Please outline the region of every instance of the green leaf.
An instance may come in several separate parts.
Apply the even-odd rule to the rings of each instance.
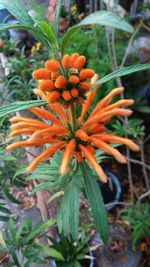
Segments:
[[[73,175],[71,180],[69,184],[66,187],[64,193],[59,209],[58,208],[57,221],[58,227],[60,232],[64,231],[64,235],[68,235],[71,234],[74,239],[76,239],[78,235],[79,214],[79,184],[78,180],[82,177],[77,177],[77,173],[76,175]]]
[[[32,33],[35,37],[38,40],[49,49],[50,48],[49,45],[47,36],[43,34],[43,32],[38,30],[35,28],[31,26],[29,26],[18,24],[5,24],[7,25],[3,24],[0,24],[0,31],[2,31],[10,29],[17,29],[24,30],[32,32]]]
[[[33,10],[30,10],[28,13],[34,22],[35,24],[35,26],[40,26],[38,27],[42,30],[43,34],[47,36],[51,44],[56,43],[56,39],[53,31],[51,27],[51,25],[47,24],[46,21],[44,21],[38,13]]]
[[[47,256],[55,258],[59,260],[64,261],[63,255],[55,249],[50,247],[42,246],[40,246],[40,248],[41,252],[45,253]]]
[[[0,232],[0,245],[1,245],[5,248],[7,248],[6,244],[1,231]]]
[[[106,11],[96,11],[83,19],[80,23],[70,28],[64,36],[62,40],[62,52],[64,52],[64,50],[68,43],[72,38],[72,37],[77,30],[81,28],[80,27],[96,24],[103,26],[107,26],[122,30],[128,32],[132,33],[133,31],[133,27],[117,15],[114,13]]]
[[[84,183],[86,192],[92,211],[95,225],[104,243],[107,243],[108,239],[108,224],[106,212],[105,208],[101,194],[100,189],[95,178],[92,174],[92,172],[90,168],[86,162],[84,161],[81,165],[80,163],[82,173],[83,175]]]
[[[12,202],[17,204],[21,204],[21,202],[14,197],[9,191],[10,190],[4,187],[3,190],[7,198]]]
[[[43,235],[43,231],[47,231],[48,230],[55,225],[56,221],[55,219],[51,219],[37,226],[35,230],[31,231],[33,232],[27,236],[26,241],[27,242],[29,242],[30,241],[38,235],[42,233]]]
[[[24,4],[23,1],[19,0],[12,0],[14,1],[8,0],[0,0],[0,4],[3,4],[6,8],[17,20],[26,25],[31,25],[33,24],[32,21]]]
[[[37,23],[43,20],[41,16],[34,10],[30,10],[28,13],[31,18],[36,25]]]
[[[0,108],[0,117],[4,116],[10,113],[19,111],[32,108],[33,107],[41,106],[46,104],[46,102],[42,100],[34,100],[30,101],[14,102],[1,107]]]
[[[35,193],[41,190],[47,190],[45,191],[50,190],[54,190],[55,188],[55,187],[54,183],[50,182],[43,182],[45,183],[41,183],[36,186],[32,191],[32,193]]]
[[[142,71],[150,69],[150,64],[139,64],[135,65],[132,65],[128,67],[124,67],[117,70],[105,76],[97,81],[92,87],[93,88],[94,88],[99,85],[109,81],[113,79],[127,75],[140,71]]]
[[[138,108],[137,107],[138,111],[145,113],[150,113],[150,107],[146,106],[142,106]]]
[[[48,200],[48,204],[49,203],[52,201],[56,198],[58,198],[64,194],[64,191],[59,191],[57,192],[51,196]]]
[[[58,38],[59,28],[59,19],[62,6],[62,0],[57,0],[57,2],[55,12],[54,28],[55,36],[57,36]]]

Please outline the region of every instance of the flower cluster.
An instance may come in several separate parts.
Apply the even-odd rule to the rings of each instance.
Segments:
[[[33,72],[33,76],[36,80],[40,80],[38,86],[38,90],[45,95],[45,99],[49,103],[60,102],[63,106],[67,108],[72,103],[82,104],[86,98],[86,94],[91,86],[90,80],[94,75],[94,71],[91,69],[82,69],[86,61],[85,57],[81,55],[81,57],[78,53],[74,53],[71,55],[64,55],[60,63],[54,59],[46,61],[45,68],[38,69]],[[36,89],[35,93],[40,93]]]
[[[14,149],[18,147],[24,147],[41,146],[49,143],[49,146],[43,150],[43,152],[33,160],[27,169],[28,172],[32,172],[42,161],[51,158],[57,150],[61,150],[63,154],[62,160],[60,168],[60,173],[64,175],[69,171],[69,163],[74,157],[80,164],[85,159],[95,170],[99,176],[102,182],[106,182],[107,178],[103,170],[95,158],[96,149],[98,148],[111,155],[120,163],[125,163],[126,161],[125,157],[115,148],[110,145],[113,144],[123,144],[133,151],[138,151],[139,147],[131,140],[111,134],[106,127],[105,123],[111,120],[115,116],[128,116],[132,114],[132,110],[123,107],[132,105],[134,101],[132,99],[124,100],[120,100],[112,104],[111,104],[113,97],[123,92],[123,87],[114,89],[106,96],[100,100],[89,116],[87,116],[87,112],[91,106],[95,95],[98,88],[96,88],[86,94],[86,98],[81,107],[81,112],[78,118],[76,114],[76,104],[74,101],[78,97],[71,96],[70,100],[63,99],[66,101],[72,101],[74,102],[64,110],[62,103],[58,102],[53,103],[49,102],[48,106],[50,110],[35,107],[29,110],[31,112],[39,117],[39,119],[34,119],[15,116],[9,120],[12,121],[10,137],[14,137],[20,135],[25,134],[29,137],[26,140],[18,141],[7,146],[7,149]],[[90,84],[90,86],[94,84],[98,78],[96,74],[93,76],[93,72],[81,70],[82,67],[85,61],[85,58],[75,53],[71,57],[65,56],[62,61],[65,70],[67,69],[70,74],[70,67],[76,68],[79,71],[74,75],[69,76],[69,82],[64,79],[64,88],[62,85],[62,76],[58,75],[59,66],[58,62],[53,60],[53,64],[51,65],[52,61],[47,61],[45,69],[35,71],[34,76],[39,79],[42,80],[39,85],[40,89],[36,89],[36,94],[40,95],[43,100],[45,96],[51,99],[51,93],[58,93],[60,99],[62,99],[65,92],[71,94],[72,90],[75,88],[80,96],[83,94],[81,87],[81,82],[79,79],[83,81],[87,78],[87,73],[89,73],[88,78],[92,77]],[[73,87],[73,82],[70,82],[70,77],[79,80],[75,87]],[[41,91],[47,92],[48,88],[45,84],[49,82],[50,93],[45,94]],[[51,78],[54,74],[55,78]],[[53,86],[50,89],[50,84]],[[49,122],[53,123],[51,126]]]

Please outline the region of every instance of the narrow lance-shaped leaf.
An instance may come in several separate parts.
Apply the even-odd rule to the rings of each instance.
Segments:
[[[59,209],[58,208],[57,222],[59,230],[61,233],[63,231],[66,236],[71,235],[75,239],[77,238],[78,234],[79,214],[79,192],[78,183],[77,185],[76,181],[81,178],[75,174],[72,178],[72,179],[65,189],[63,198],[62,199]]]
[[[77,30],[84,26],[92,25],[95,24],[103,26],[107,26],[122,30],[128,32],[132,33],[133,31],[133,27],[128,23],[120,17],[114,13],[106,11],[97,11],[84,18],[80,23],[70,28],[64,36],[62,42],[62,54],[68,43],[72,38],[72,37]]]
[[[3,4],[6,8],[17,20],[26,25],[33,25],[32,21],[29,15],[28,16],[28,12],[22,0],[0,0],[0,4]]]
[[[105,208],[101,194],[100,189],[97,183],[95,178],[92,174],[92,172],[90,168],[85,161],[84,163],[80,164],[83,177],[84,181],[84,184],[87,196],[88,199],[90,204],[94,220],[95,225],[104,243],[107,243],[108,239],[108,224],[106,212]]]
[[[8,104],[4,106],[0,107],[0,117],[1,117],[10,113],[19,111],[29,109],[33,107],[45,105],[46,103],[45,101],[41,100],[35,100],[31,101],[28,101],[16,102]]]
[[[34,37],[42,43],[43,43],[43,45],[49,49],[50,48],[49,46],[48,37],[45,35],[44,35],[42,31],[40,31],[37,29],[31,26],[28,26],[20,24],[0,24],[0,31],[2,31],[12,29],[17,29],[29,31],[34,35]]]
[[[150,64],[138,64],[136,65],[129,66],[127,67],[123,67],[105,76],[97,81],[92,87],[93,88],[94,88],[99,85],[109,81],[113,79],[127,75],[140,71],[142,71],[150,69]]]
[[[41,29],[43,34],[46,35],[50,43],[51,44],[52,44],[56,43],[56,39],[53,31],[50,24],[47,24],[47,22],[43,20],[41,16],[35,11],[34,10],[30,10],[28,13],[34,22],[35,24],[35,26],[37,26]]]
[[[58,37],[59,29],[59,19],[62,6],[62,0],[57,0],[57,2],[55,12],[54,28],[55,35]]]

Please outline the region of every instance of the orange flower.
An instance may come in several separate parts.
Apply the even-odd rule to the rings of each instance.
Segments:
[[[94,71],[91,69],[83,69],[82,71],[81,69],[79,76],[81,80],[86,80],[84,79],[92,78],[94,75]]]
[[[69,82],[73,84],[78,84],[79,80],[79,78],[77,76],[73,75],[72,74],[69,78]]]
[[[71,98],[71,95],[69,91],[64,91],[62,94],[63,99],[67,101],[71,100],[72,96]]]
[[[38,69],[34,71],[33,72],[32,74],[34,79],[39,80],[43,80],[41,79],[45,80],[50,79],[51,75],[51,74],[47,69],[41,68],[39,69]]]
[[[90,79],[93,77],[94,73],[93,69],[82,69],[86,61],[85,57],[76,53],[71,54],[73,55],[67,55],[69,54],[64,55],[60,61],[54,59],[46,61],[45,68],[36,69],[33,73],[33,77],[38,80],[42,80],[38,86],[38,90],[45,92],[49,90],[53,90],[60,93],[60,97],[51,97],[56,94],[52,94],[48,99],[46,94],[44,97],[40,91],[34,90],[34,93],[42,97],[42,99],[47,101],[48,103],[57,102],[62,103],[65,108],[69,106],[74,103],[78,104],[82,104],[87,97],[88,90],[90,89],[91,85]]]
[[[74,98],[78,97],[79,92],[78,91],[76,88],[72,88],[71,90],[71,94]]]
[[[39,86],[39,89],[43,91],[52,90],[55,88],[54,83],[50,80],[44,80],[40,82],[38,88]]]
[[[57,71],[59,68],[59,62],[56,60],[48,60],[47,62],[46,60],[45,67],[52,72],[57,72]]]
[[[114,116],[131,116],[132,110],[124,108],[133,104],[133,99],[124,100],[120,100],[112,104],[113,97],[123,92],[124,88],[116,88],[103,98],[99,102],[90,114],[91,115],[86,114],[91,106],[98,88],[95,88],[86,94],[81,88],[81,84],[88,84],[88,88],[96,82],[98,78],[96,74],[92,77],[93,71],[81,70],[79,74],[78,70],[85,62],[85,58],[75,53],[70,56],[64,56],[62,61],[68,70],[70,66],[76,68],[78,67],[77,71],[77,75],[72,75],[67,78],[59,74],[58,78],[53,82],[54,88],[53,87],[50,92],[47,92],[48,86],[52,85],[52,81],[48,79],[44,80],[43,75],[46,71],[37,70],[34,75],[44,81],[40,82],[38,89],[34,89],[35,94],[39,96],[48,103],[46,106],[50,110],[35,107],[28,110],[39,117],[39,119],[24,118],[16,116],[11,119],[11,131],[10,136],[13,137],[21,135],[27,135],[26,140],[18,141],[7,146],[7,149],[14,149],[21,147],[44,146],[45,144],[49,145],[44,151],[32,161],[27,170],[29,172],[33,171],[39,163],[52,157],[57,150],[61,150],[63,154],[62,160],[60,168],[60,173],[63,175],[67,173],[69,169],[69,162],[74,158],[80,164],[84,158],[96,172],[102,182],[107,182],[107,177],[95,157],[96,149],[101,149],[106,153],[112,155],[119,163],[126,163],[125,157],[115,148],[110,145],[113,144],[121,144],[125,145],[130,149],[137,152],[140,148],[132,141],[127,138],[120,137],[109,133],[105,124],[107,122]],[[53,60],[45,64],[51,69],[59,72],[60,68],[56,61]],[[77,119],[76,108],[78,104],[82,104],[81,111]],[[80,79],[90,78],[91,76],[92,78],[90,82],[84,81],[80,83]],[[88,115],[86,121],[85,119],[86,115]],[[54,123],[51,126],[50,122]],[[76,78],[77,83],[74,82]],[[49,110],[53,112],[52,114]]]

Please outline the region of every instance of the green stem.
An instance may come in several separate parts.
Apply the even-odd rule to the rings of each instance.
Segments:
[[[76,113],[76,109],[74,105],[74,103],[72,103],[70,107],[71,111],[72,121],[72,126],[74,133],[76,131],[77,127],[77,122]]]

